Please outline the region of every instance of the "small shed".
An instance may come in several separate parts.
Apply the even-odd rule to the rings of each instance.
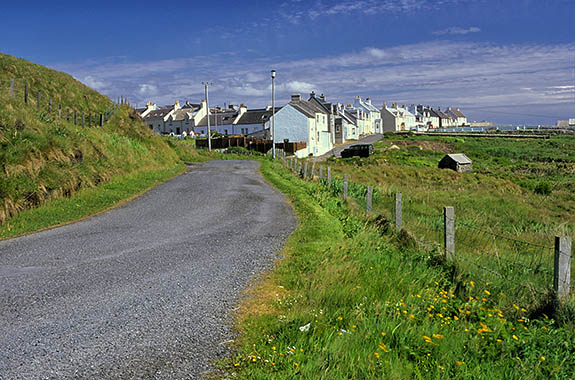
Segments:
[[[448,154],[442,158],[438,165],[439,168],[446,168],[451,169],[458,172],[472,172],[472,162],[466,155],[462,154]]]

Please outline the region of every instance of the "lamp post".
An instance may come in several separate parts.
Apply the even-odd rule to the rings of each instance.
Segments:
[[[208,96],[208,86],[213,84],[210,82],[202,82],[205,88],[206,107],[207,109],[207,122],[208,142],[208,150],[211,151],[211,137],[210,124],[210,120],[209,118],[210,114]]]
[[[275,141],[275,86],[274,88],[275,82],[276,70],[271,70],[271,76],[272,82],[271,86],[272,90],[272,123],[271,127],[272,141],[272,158],[274,159],[276,158]]]

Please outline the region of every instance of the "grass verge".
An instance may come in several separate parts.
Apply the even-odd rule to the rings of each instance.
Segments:
[[[497,305],[506,294],[493,294],[488,286],[470,278],[466,283],[458,282],[449,270],[429,255],[413,249],[399,249],[395,243],[397,236],[383,234],[371,223],[353,212],[345,202],[312,183],[300,181],[277,163],[263,162],[261,170],[265,178],[290,198],[299,218],[299,227],[288,240],[277,268],[253,292],[254,296],[245,301],[240,309],[237,324],[240,334],[237,344],[237,354],[224,362],[230,378],[255,379],[370,379],[375,378],[408,379],[485,379],[504,378],[509,379],[570,378],[575,371],[575,335],[572,326],[558,326],[554,320],[546,317],[530,321],[523,304],[505,313]]]
[[[159,169],[143,169],[126,175],[115,177],[109,182],[93,188],[86,188],[70,198],[62,198],[53,200],[37,208],[27,210],[10,219],[0,227],[0,239],[14,237],[70,223],[105,211],[131,200],[154,187],[182,173],[185,169],[185,165],[180,163],[170,167]]]

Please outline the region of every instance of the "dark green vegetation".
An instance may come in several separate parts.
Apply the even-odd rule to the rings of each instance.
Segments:
[[[500,379],[570,379],[575,371],[575,334],[572,324],[562,324],[546,315],[532,316],[526,304],[510,302],[511,308],[503,310],[500,305],[508,296],[490,283],[454,275],[452,266],[440,260],[437,255],[406,245],[404,234],[389,230],[374,216],[367,218],[353,200],[345,201],[330,188],[301,180],[277,163],[262,162],[262,171],[265,177],[291,199],[299,219],[299,226],[287,243],[277,269],[252,291],[252,297],[245,301],[239,314],[238,354],[226,363],[231,378],[254,379],[372,379],[376,378],[397,379]]]

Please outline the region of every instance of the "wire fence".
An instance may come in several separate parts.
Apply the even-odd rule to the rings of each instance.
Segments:
[[[555,244],[529,242],[507,234],[494,232],[489,228],[464,219],[458,220],[453,208],[447,207],[442,210],[433,209],[423,202],[417,201],[410,198],[402,199],[401,194],[394,193],[389,190],[350,181],[348,175],[334,175],[331,168],[315,163],[309,168],[309,163],[292,158],[283,159],[283,163],[302,178],[306,180],[316,180],[333,194],[344,197],[366,212],[382,216],[398,229],[407,230],[420,247],[429,252],[433,251],[447,258],[456,265],[459,271],[487,284],[498,283],[511,298],[535,303],[548,296],[563,297],[575,292],[575,287],[570,280],[575,268],[570,265],[573,255],[570,237],[555,237]]]
[[[105,108],[90,106],[89,104],[83,105],[76,104],[72,101],[66,101],[66,96],[55,91],[48,93],[29,83],[22,79],[14,78],[0,78],[0,99],[4,99],[8,102],[15,102],[29,106],[31,112],[38,112],[40,119],[48,122],[58,120],[63,121],[84,127],[91,127],[104,126],[116,113],[119,106],[123,104],[129,104],[126,98],[121,97],[110,106]]]

